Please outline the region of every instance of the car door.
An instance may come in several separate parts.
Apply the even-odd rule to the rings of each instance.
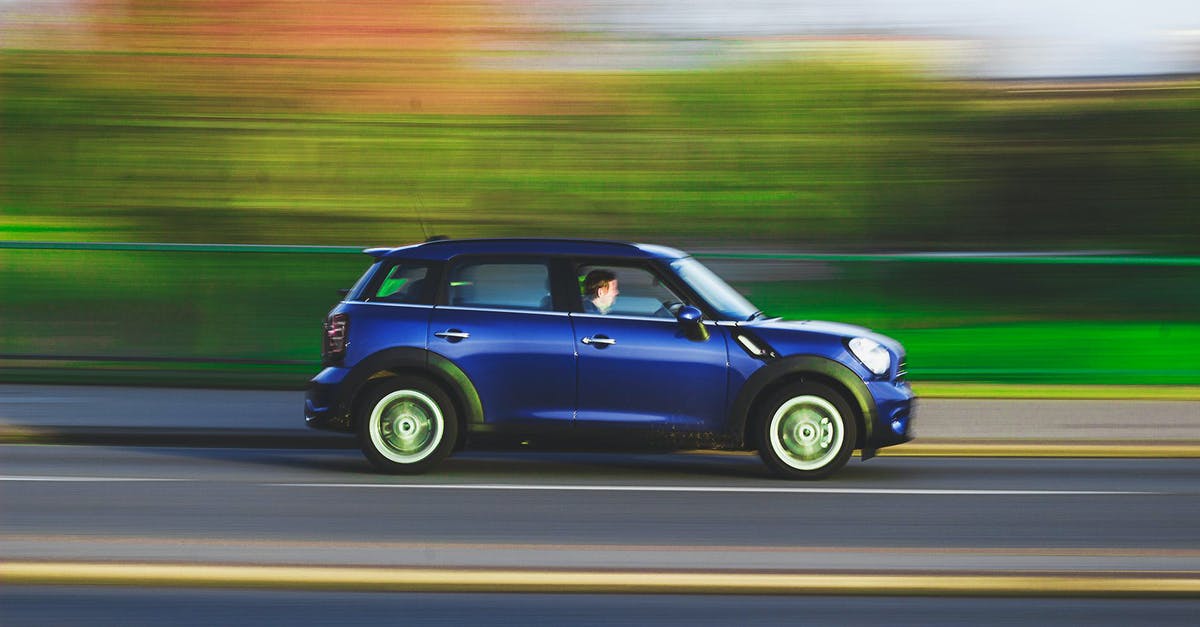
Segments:
[[[550,277],[549,262],[537,259],[467,259],[454,260],[448,268],[441,302],[432,313],[428,342],[429,349],[451,360],[468,376],[479,394],[486,424],[514,426],[529,423],[570,425],[574,413],[576,385],[572,327],[567,312],[554,311],[549,295]]]
[[[571,314],[575,349],[578,354],[578,399],[577,423],[586,426],[627,426],[651,428],[671,428],[688,431],[718,431],[726,420],[728,360],[726,335],[723,328],[711,324],[707,341],[689,340],[671,312],[672,304],[685,302],[665,284],[653,266],[594,264],[576,266],[582,285],[592,270],[601,269],[616,275],[620,292],[607,313],[585,313],[582,306]]]

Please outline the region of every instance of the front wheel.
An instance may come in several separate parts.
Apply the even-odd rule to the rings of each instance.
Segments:
[[[775,394],[763,405],[757,421],[759,453],[766,465],[777,475],[791,479],[820,479],[826,477],[845,465],[853,451],[857,436],[857,426],[855,415],[843,397],[832,389],[822,384],[806,382],[787,386]]]
[[[450,453],[456,441],[458,428],[457,416],[452,402],[443,390],[425,379],[414,377],[384,379],[367,390],[356,416],[360,446],[364,454],[374,467],[384,472],[404,474],[414,474],[428,471]]]

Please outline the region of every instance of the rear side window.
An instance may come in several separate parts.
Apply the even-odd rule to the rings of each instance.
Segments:
[[[381,269],[382,279],[369,295],[369,300],[375,301],[411,304],[421,304],[428,305],[433,303],[434,286],[427,280],[429,273],[429,266],[422,264],[407,262],[401,262],[391,266]]]
[[[461,307],[530,310],[552,310],[550,291],[550,272],[547,264],[540,262],[469,262],[454,267],[449,274],[447,290],[449,305]]]

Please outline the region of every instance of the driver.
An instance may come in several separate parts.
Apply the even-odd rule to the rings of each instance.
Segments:
[[[607,314],[612,308],[619,293],[617,276],[611,271],[604,269],[594,269],[586,275],[583,285],[584,290],[583,309],[585,313]]]

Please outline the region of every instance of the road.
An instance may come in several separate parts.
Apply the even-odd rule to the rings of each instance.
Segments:
[[[371,473],[358,451],[342,446],[311,448],[211,447],[240,433],[308,433],[282,421],[295,393],[152,391],[85,388],[14,390],[0,390],[0,426],[117,430],[118,437],[161,428],[169,414],[171,427],[193,433],[207,412],[229,409],[209,430],[226,434],[206,447],[0,445],[0,620],[5,625],[89,622],[137,624],[184,616],[183,624],[223,622],[330,622],[350,612],[362,623],[403,615],[418,624],[610,624],[614,623],[769,624],[799,620],[827,624],[1009,624],[1018,621],[1064,624],[1191,624],[1200,607],[1200,464],[1193,458],[1119,459],[885,457],[853,462],[831,479],[810,484],[774,480],[754,455],[713,453],[643,454],[468,452],[452,457],[432,475],[393,477]],[[1194,403],[1142,405],[1140,417],[1151,424],[1193,428]],[[1003,414],[996,406],[962,404],[959,424]],[[1056,430],[1096,418],[1059,407],[1053,409]],[[995,439],[1012,436],[985,424]],[[1151,439],[1155,431],[1141,431],[1133,439]],[[1023,407],[1022,421],[1041,406]]]
[[[1162,583],[1183,576],[1195,586],[1200,559],[1200,465],[1191,460],[1109,460],[881,458],[851,465],[830,481],[800,484],[772,479],[753,456],[712,454],[664,455],[469,453],[452,458],[435,475],[392,478],[371,473],[356,451],[70,446],[1,446],[0,451],[0,617],[7,626],[86,621],[143,625],[170,619],[181,624],[329,622],[351,614],[351,624],[397,619],[423,624],[776,624],[799,619],[824,624],[1010,624],[1017,617],[1058,624],[1190,624],[1200,607],[1196,593],[1162,599]],[[577,579],[594,573],[626,579],[590,594],[571,593]],[[1086,586],[1118,576],[1150,589],[1099,593]],[[725,575],[716,583],[666,583],[694,573]],[[984,588],[994,576],[1011,576],[1014,588],[998,592]],[[32,579],[22,565],[50,567],[52,581]],[[1028,588],[1028,581],[1063,585],[1062,575],[1080,590]],[[800,579],[758,590],[753,577]],[[244,579],[267,567],[281,569],[263,580]],[[203,582],[205,564],[224,570]],[[345,569],[349,580],[330,579],[331,569]],[[442,594],[403,592],[429,585]],[[118,579],[89,573],[98,566]],[[454,583],[430,584],[449,573]],[[912,588],[918,578],[931,588]]]

